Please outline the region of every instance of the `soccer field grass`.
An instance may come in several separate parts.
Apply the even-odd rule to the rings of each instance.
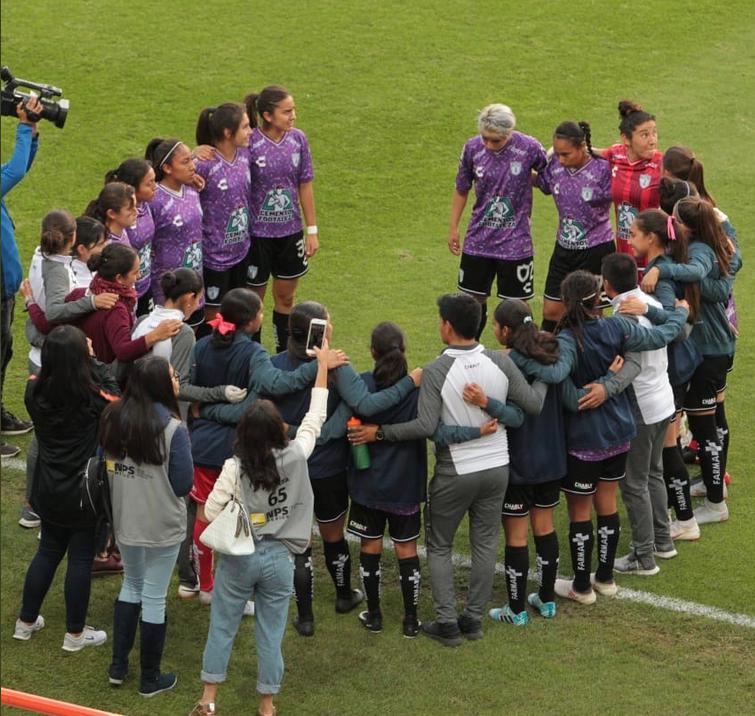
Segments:
[[[474,131],[476,111],[494,100],[512,105],[520,129],[548,145],[554,127],[564,119],[591,121],[596,147],[617,141],[617,100],[632,97],[658,116],[659,145],[688,144],[706,166],[706,183],[738,231],[745,264],[736,284],[741,336],[726,405],[732,427],[730,521],[705,527],[701,542],[680,544],[680,555],[652,579],[619,577],[619,585],[755,617],[755,460],[749,442],[755,428],[755,327],[749,251],[754,225],[755,147],[755,25],[751,0],[711,1],[480,3],[313,2],[278,5],[239,2],[113,3],[4,0],[2,7],[2,61],[21,77],[62,86],[73,107],[64,131],[44,122],[38,158],[30,175],[7,197],[26,267],[38,238],[39,220],[48,209],[60,206],[78,214],[99,191],[104,173],[128,156],[141,155],[150,138],[176,136],[192,143],[198,110],[277,82],[289,87],[297,101],[298,125],[309,137],[313,155],[321,248],[298,295],[327,304],[335,326],[334,345],[345,348],[360,371],[369,367],[369,331],[380,320],[393,319],[407,330],[411,364],[423,365],[438,353],[435,296],[455,289],[458,261],[446,248],[447,221],[459,151]],[[381,635],[366,634],[353,616],[334,616],[328,574],[318,571],[316,587],[317,636],[302,641],[289,625],[283,647],[287,671],[278,709],[285,714],[584,713],[748,713],[755,690],[755,629],[626,601],[601,601],[589,609],[563,604],[554,623],[532,618],[525,630],[485,625],[485,639],[448,651],[427,640],[406,641],[400,637],[400,597],[392,555],[384,557],[386,627]],[[137,697],[133,679],[118,691],[105,683],[110,645],[71,656],[59,650],[63,633],[62,575],[58,576],[42,610],[49,626],[28,644],[11,640],[25,569],[36,546],[36,534],[15,525],[23,491],[23,473],[5,464],[2,471],[2,579],[0,609],[2,685],[128,714],[187,714],[200,691],[199,672],[209,614],[196,603],[178,603],[171,588],[168,607],[170,623],[164,666],[180,676],[176,690],[149,702]],[[219,714],[256,711],[254,642],[247,627],[237,639],[227,685],[220,690]],[[538,194],[534,200],[536,314],[557,224],[552,199]],[[26,359],[22,312],[17,310],[15,355],[5,387],[5,403],[21,415]],[[94,583],[89,622],[110,631],[119,579]],[[6,162],[13,148],[15,120],[2,118],[2,158]],[[563,572],[569,572],[564,506],[558,512]],[[428,617],[432,608],[426,587],[420,615]],[[630,541],[625,515],[620,555]],[[503,601],[504,584],[496,579],[495,600]],[[270,346],[270,305],[263,340]],[[467,574],[459,569],[459,593],[463,594]],[[455,546],[466,553],[465,532]]]

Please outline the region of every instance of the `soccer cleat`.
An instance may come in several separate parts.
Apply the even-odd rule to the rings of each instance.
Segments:
[[[691,484],[690,491],[690,495],[693,497],[707,497],[707,489],[703,481],[699,480]],[[728,498],[728,489],[724,481],[723,494],[724,498]]]
[[[543,618],[550,619],[554,618],[556,614],[557,608],[556,602],[554,601],[543,602],[539,594],[536,592],[528,595],[527,601],[533,608],[537,609],[540,614]]]
[[[654,545],[653,553],[656,558],[665,559],[671,559],[677,556],[678,552],[672,543],[670,546],[661,547],[658,545]]]
[[[725,486],[731,484],[732,480],[731,476],[727,471],[724,475],[724,484]]]
[[[21,451],[20,447],[8,444],[4,442],[0,442],[0,459],[8,459],[16,457]]]
[[[374,633],[380,633],[382,630],[382,615],[380,611],[371,612],[366,610],[359,613],[358,618],[364,628]]]
[[[198,584],[190,585],[191,584],[180,583],[177,592],[177,596],[181,599],[185,599],[185,600],[194,598],[198,596],[200,590]]]
[[[39,528],[41,524],[40,517],[32,510],[30,506],[26,505],[22,508],[20,519],[19,518],[18,524],[25,529],[30,529]]]
[[[670,523],[671,536],[674,541],[697,541],[700,537],[700,528],[694,516],[685,521],[675,520]]]
[[[422,624],[415,616],[405,616],[403,620],[402,629],[404,638],[415,638],[420,632]]]
[[[29,421],[25,421],[18,418],[10,412],[3,408],[0,417],[0,434],[5,435],[20,435],[28,433],[32,431],[34,427],[33,423]]]
[[[315,630],[314,618],[305,620],[297,616],[294,620],[294,628],[300,636],[306,637],[310,637],[314,636]]]
[[[705,498],[703,505],[694,510],[694,517],[699,525],[710,523],[724,522],[729,519],[729,512],[728,507],[725,501],[720,503],[712,503]]]
[[[526,610],[518,613],[513,612],[509,604],[507,602],[503,607],[490,609],[488,613],[490,617],[493,621],[507,623],[516,626],[527,626],[529,619],[528,614]]]
[[[28,624],[18,619],[16,620],[13,638],[19,640],[28,641],[34,633],[41,630],[45,625],[44,618],[39,614],[37,618],[33,624]]]
[[[635,553],[632,552],[622,557],[616,558],[614,564],[614,570],[624,574],[631,574],[641,576],[652,576],[660,572],[660,568],[655,563],[645,562],[641,562]]]
[[[481,627],[481,621],[473,618],[463,613],[457,620],[458,627],[463,637],[470,641],[482,639],[483,635]]]
[[[597,593],[607,597],[615,597],[618,591],[618,587],[615,582],[606,583],[597,581],[595,577],[595,573],[591,573],[591,581],[593,588]]]
[[[427,636],[448,647],[459,647],[463,642],[462,635],[457,623],[453,623],[439,622],[435,620],[421,625],[421,631]]]
[[[86,647],[94,646],[98,646],[106,642],[107,636],[105,631],[96,630],[90,626],[85,626],[81,634],[75,636],[70,633],[66,633],[64,639],[62,650],[69,652],[76,652],[80,651]]]
[[[360,589],[352,589],[350,597],[344,598],[338,597],[336,600],[335,609],[337,613],[342,614],[348,613],[358,606],[363,601],[364,596]]]
[[[572,580],[557,578],[554,585],[554,591],[559,597],[577,602],[583,605],[591,605],[595,603],[596,599],[595,591],[591,588],[588,592],[579,592],[574,589]]]

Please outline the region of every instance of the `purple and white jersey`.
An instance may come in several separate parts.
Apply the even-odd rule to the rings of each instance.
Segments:
[[[113,242],[122,243],[126,245],[131,245],[125,228],[120,235],[114,233],[107,228],[106,242]]]
[[[463,245],[463,252],[470,255],[507,260],[519,260],[532,257],[533,253],[530,218],[532,206],[531,170],[540,172],[546,165],[545,151],[539,142],[532,137],[515,131],[504,147],[499,152],[492,152],[485,148],[481,136],[475,136],[464,144],[456,180],[456,190],[464,195],[475,185],[476,198]]]
[[[126,229],[130,245],[137,252],[140,263],[139,276],[135,285],[138,297],[142,297],[149,291],[151,283],[152,248],[155,231],[155,225],[150,206],[147,202],[142,202],[137,205],[137,219],[134,225]]]
[[[202,210],[198,193],[193,187],[183,185],[180,192],[176,192],[158,183],[157,192],[150,206],[155,228],[152,250],[151,281],[152,296],[156,305],[162,305],[165,299],[160,286],[160,277],[167,271],[183,267],[194,269],[201,275],[203,271],[202,250]]]
[[[574,250],[591,248],[614,240],[610,217],[610,209],[612,205],[611,184],[611,166],[608,161],[592,158],[580,169],[567,169],[562,166],[554,155],[538,176],[537,185],[545,194],[552,194],[559,214],[559,224],[556,237],[557,243],[565,249]]]
[[[290,129],[278,143],[272,141],[259,128],[255,128],[250,139],[249,154],[251,181],[251,221],[250,232],[252,237],[282,237],[294,234],[302,230],[302,223],[299,202],[299,186],[314,179],[310,150],[305,134],[297,128]]]
[[[202,244],[204,265],[213,270],[218,271],[230,268],[246,258],[250,246],[249,222],[249,208],[251,185],[249,166],[249,152],[245,149],[237,150],[234,161],[228,162],[218,152],[213,160],[196,162],[196,170],[206,181],[205,187],[199,195],[203,212],[203,235]]]

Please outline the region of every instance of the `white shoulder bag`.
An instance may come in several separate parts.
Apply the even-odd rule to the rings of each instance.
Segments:
[[[204,530],[199,539],[206,546],[222,554],[239,556],[252,554],[255,550],[253,537],[249,518],[243,503],[243,494],[240,483],[240,466],[238,460],[235,460],[236,468],[234,491],[229,501],[215,519]]]

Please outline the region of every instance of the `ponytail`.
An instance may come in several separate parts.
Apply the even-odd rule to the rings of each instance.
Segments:
[[[279,103],[291,96],[291,93],[283,87],[278,85],[271,85],[263,89],[259,94],[255,93],[248,94],[244,99],[244,104],[250,121],[250,125],[255,128],[261,125],[264,127],[267,123],[264,117],[265,112],[272,114]]]
[[[665,176],[660,179],[659,191],[660,197],[660,206],[663,211],[668,214],[673,214],[673,210],[676,203],[682,199],[699,196],[697,191],[694,185],[687,181],[668,176]]]
[[[184,143],[181,140],[173,138],[168,139],[154,138],[149,143],[145,151],[145,159],[149,161],[154,169],[157,182],[161,181],[165,177],[164,168],[164,164],[170,164],[177,148]]]
[[[253,320],[259,313],[262,307],[261,299],[252,290],[244,288],[235,288],[226,293],[221,302],[220,309],[216,317],[220,319],[213,327],[212,342],[215,347],[226,348],[230,346],[238,329]],[[228,325],[234,326],[229,330]]]
[[[201,277],[195,270],[188,268],[179,268],[172,271],[168,271],[163,274],[160,279],[160,285],[165,298],[174,301],[189,293],[198,294],[203,290],[203,282]]]
[[[569,141],[573,146],[578,148],[584,143],[590,156],[594,158],[603,159],[594,152],[591,141],[591,128],[588,122],[582,121],[578,122],[566,121],[558,125],[554,132],[554,139],[560,139]]]
[[[694,185],[701,198],[702,198],[715,207],[716,203],[713,197],[707,190],[704,183],[704,166],[696,157],[693,151],[687,147],[673,146],[666,150],[663,157],[663,167],[672,177],[687,181]]]
[[[88,268],[93,272],[97,272],[103,279],[110,281],[114,280],[118,275],[126,275],[131,271],[134,265],[137,255],[133,248],[123,243],[117,242],[111,242],[105,247],[101,253],[92,255],[87,263]]]
[[[601,287],[598,283],[601,279],[588,271],[578,270],[566,276],[561,285],[561,297],[565,309],[565,313],[558,323],[557,332],[564,329],[570,329],[574,335],[579,351],[583,350],[584,326],[595,317],[594,313],[600,300]]]
[[[135,206],[136,203],[134,187],[123,182],[117,181],[105,184],[97,199],[90,202],[86,208],[84,214],[97,220],[106,226],[108,219],[107,212],[110,210],[117,212],[128,206]]]
[[[224,103],[217,107],[209,107],[202,110],[199,116],[196,129],[196,140],[198,145],[216,145],[225,138],[225,129],[229,130],[232,135],[236,133],[241,125],[245,111],[243,105],[236,103]]]
[[[378,390],[382,390],[391,386],[408,374],[408,366],[405,354],[406,348],[404,335],[400,327],[392,322],[384,322],[377,325],[373,330],[371,337],[371,347],[375,362],[373,376]]]
[[[539,330],[537,325],[533,321],[530,309],[527,303],[518,299],[505,299],[495,308],[494,319],[499,326],[510,328],[511,333],[506,345],[516,350],[525,357],[531,358],[545,365],[551,365],[557,362],[560,354],[560,348],[557,340],[553,334]]]
[[[46,214],[41,223],[40,247],[43,254],[49,256],[61,254],[68,243],[74,239],[76,232],[76,222],[73,216],[65,209],[54,209]]]
[[[724,277],[728,275],[733,252],[728,239],[722,229],[714,208],[708,203],[698,198],[681,199],[674,207],[674,217],[687,227],[696,239],[708,245],[714,252],[718,262],[720,275]]]
[[[137,191],[141,183],[150,170],[151,166],[147,160],[140,158],[130,158],[123,161],[118,167],[107,172],[105,176],[105,184],[116,182],[122,182],[131,186]]]

